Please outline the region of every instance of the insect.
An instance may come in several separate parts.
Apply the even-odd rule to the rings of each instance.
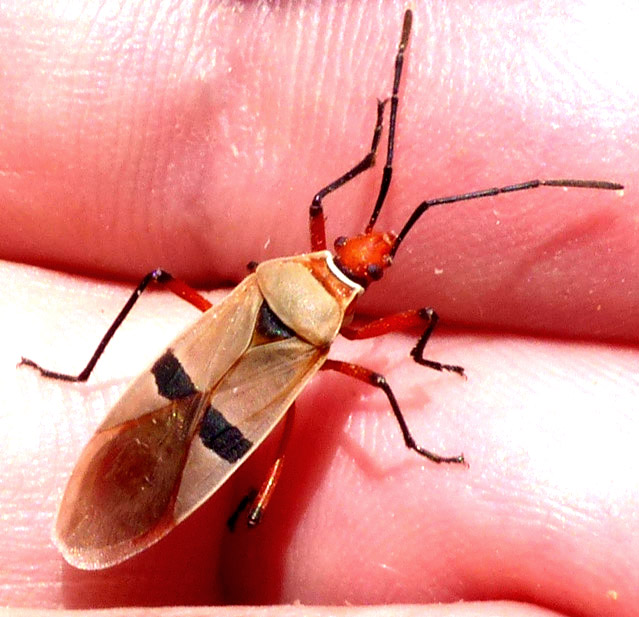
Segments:
[[[158,541],[212,495],[285,417],[284,431],[278,454],[248,511],[248,525],[259,523],[281,472],[286,444],[290,436],[296,397],[318,370],[335,370],[379,389],[385,394],[408,448],[436,463],[464,464],[464,455],[442,456],[416,444],[389,384],[382,375],[357,365],[327,358],[332,341],[340,334],[350,339],[363,339],[420,326],[424,329],[411,353],[414,361],[429,368],[463,375],[463,368],[424,358],[424,349],[439,319],[431,308],[410,310],[355,327],[351,324],[356,301],[371,283],[380,279],[416,222],[434,206],[546,186],[618,190],[622,185],[601,181],[569,180],[540,180],[425,201],[418,205],[397,235],[373,230],[391,182],[399,85],[412,22],[411,10],[405,12],[395,64],[391,99],[377,102],[377,116],[370,151],[358,164],[316,194],[310,207],[311,253],[262,262],[216,307],[192,288],[159,268],[144,277],[103,337],[84,370],[76,376],[50,371],[23,357],[21,364],[35,368],[45,377],[75,382],[87,380],[103,351],[144,290],[152,283],[159,283],[204,312],[200,318],[165,349],[152,366],[133,381],[86,446],[68,482],[57,517],[53,538],[67,562],[82,569],[104,569],[131,557]],[[332,254],[327,248],[322,199],[374,165],[382,131],[385,107],[390,100],[390,110],[387,154],[378,196],[364,233],[351,238],[337,237]]]

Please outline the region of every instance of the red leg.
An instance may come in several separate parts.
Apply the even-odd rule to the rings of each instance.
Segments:
[[[278,448],[278,452],[275,460],[271,466],[264,481],[258,493],[254,488],[243,498],[238,506],[228,520],[227,525],[232,532],[240,515],[247,506],[251,504],[247,520],[248,527],[253,527],[259,524],[269,503],[280,477],[284,461],[286,449],[290,440],[294,418],[295,406],[294,402],[286,413],[284,430]]]
[[[251,506],[248,517],[248,526],[253,527],[260,523],[280,477],[284,461],[286,449],[290,440],[293,425],[295,409],[295,403],[293,403],[286,414],[284,430],[279,444],[277,457],[271,466],[268,474]]]
[[[374,320],[360,326],[354,327],[350,325],[341,327],[340,333],[346,338],[350,340],[357,340],[377,337],[392,332],[402,331],[423,325],[425,320],[430,323],[431,319],[428,315],[422,316],[424,309],[413,309]]]
[[[164,286],[173,293],[191,304],[196,308],[203,312],[211,308],[212,303],[199,293],[187,284],[180,280],[174,278],[168,273],[162,271],[162,277],[154,281]]]
[[[423,354],[426,344],[438,321],[438,316],[432,308],[411,310],[378,319],[358,327],[345,326],[339,331],[342,335],[351,340],[371,338],[383,335],[392,332],[401,331],[423,325],[426,321],[426,328],[415,346],[411,351],[411,355],[417,363],[439,371],[447,370],[464,376],[464,368],[459,366],[444,364],[424,358]]]
[[[185,283],[175,278],[164,270],[156,269],[145,276],[136,288],[101,340],[85,368],[77,375],[71,375],[45,369],[33,361],[23,357],[18,366],[24,365],[37,369],[43,376],[54,379],[75,382],[83,382],[87,380],[106,347],[119,327],[127,316],[144,290],[153,282],[162,285],[203,312],[212,306],[209,301]]]
[[[463,454],[451,457],[445,457],[432,452],[417,445],[411,434],[395,397],[385,378],[381,375],[358,365],[329,359],[325,363],[322,367],[322,370],[334,370],[364,382],[374,387],[379,388],[384,391],[388,399],[394,414],[399,424],[407,447],[426,457],[436,463],[448,463],[465,464],[465,462]]]

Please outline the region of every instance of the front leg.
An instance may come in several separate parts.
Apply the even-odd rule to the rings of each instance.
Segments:
[[[188,285],[180,280],[173,277],[170,273],[158,268],[148,274],[142,279],[108,329],[103,336],[84,369],[77,375],[62,373],[44,368],[32,360],[22,357],[17,366],[27,366],[38,370],[43,377],[72,382],[83,382],[87,381],[100,357],[116,332],[130,312],[141,295],[151,283],[162,285],[177,296],[188,302],[203,312],[209,309],[212,305],[208,300]]]
[[[425,347],[439,319],[437,314],[431,307],[406,311],[375,320],[359,327],[347,326],[342,327],[340,333],[349,340],[354,340],[371,338],[392,332],[402,331],[422,325],[426,322],[426,328],[410,354],[417,363],[435,370],[455,372],[461,376],[465,376],[463,367],[455,365],[443,364],[439,362],[427,359],[423,356]]]

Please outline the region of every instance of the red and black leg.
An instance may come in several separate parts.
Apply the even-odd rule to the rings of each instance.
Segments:
[[[244,510],[250,506],[247,519],[247,523],[249,527],[257,526],[262,520],[265,511],[271,499],[282,472],[286,450],[290,441],[294,419],[295,409],[295,403],[293,403],[286,413],[285,424],[275,460],[270,467],[265,479],[262,484],[260,490],[251,489],[241,501],[227,522],[229,529],[233,531],[239,517]]]
[[[384,376],[374,372],[369,369],[350,363],[328,359],[322,367],[322,370],[333,370],[349,376],[364,382],[383,391],[387,397],[393,412],[399,424],[406,446],[421,455],[436,463],[466,464],[463,454],[450,457],[440,455],[425,449],[417,444],[410,432],[394,394],[391,389]]]
[[[145,289],[152,283],[160,284],[201,311],[205,311],[212,306],[208,300],[185,283],[175,278],[167,272],[161,269],[156,269],[148,274],[142,279],[102,338],[86,366],[78,375],[72,375],[45,369],[33,361],[23,357],[18,366],[24,365],[37,369],[44,377],[73,382],[83,382],[87,380],[106,347]]]
[[[286,414],[284,430],[280,441],[276,458],[271,466],[267,475],[249,510],[248,519],[248,526],[253,527],[260,523],[272,496],[275,488],[279,480],[284,462],[286,450],[290,441],[294,419],[295,409],[295,403],[293,403]]]
[[[419,364],[440,371],[452,371],[464,377],[464,370],[461,366],[445,364],[425,358],[423,354],[426,345],[439,319],[435,311],[431,308],[423,308],[399,313],[375,320],[358,327],[348,326],[341,327],[340,333],[350,340],[373,338],[392,332],[403,331],[414,327],[421,326],[426,322],[426,328],[415,346],[410,353],[414,360]]]

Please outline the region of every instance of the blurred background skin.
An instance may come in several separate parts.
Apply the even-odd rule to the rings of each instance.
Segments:
[[[394,178],[378,227],[397,229],[422,199],[544,177],[596,178],[623,182],[625,193],[546,189],[433,210],[416,226],[386,277],[361,301],[362,310],[377,315],[420,306],[435,306],[444,325],[426,349],[430,358],[466,366],[468,381],[415,366],[408,356],[416,333],[353,344],[339,341],[332,356],[364,364],[387,375],[418,442],[443,453],[465,452],[470,470],[437,468],[407,452],[383,395],[334,375],[319,376],[300,399],[294,438],[282,480],[262,528],[228,535],[223,521],[249,485],[259,483],[277,442],[270,440],[223,490],[159,545],[118,568],[87,574],[66,567],[48,538],[59,496],[83,444],[129,380],[197,315],[168,294],[149,294],[126,322],[87,385],[56,384],[14,366],[22,354],[62,371],[78,371],[140,277],[158,265],[208,290],[240,281],[247,262],[308,251],[308,206],[314,193],[362,158],[370,143],[377,99],[389,95],[403,3],[278,4],[227,3],[3,3],[0,13],[0,143],[0,233],[3,408],[0,417],[3,460],[0,499],[0,604],[15,607],[67,608],[228,603],[372,604],[510,600],[522,604],[385,608],[389,614],[536,615],[542,606],[568,615],[631,615],[638,604],[637,461],[639,262],[636,195],[639,79],[635,70],[637,9],[630,4],[538,2],[507,8],[490,3],[413,2],[415,18],[401,94]],[[328,238],[361,230],[377,194],[379,168],[326,200]],[[284,606],[283,614],[309,610]]]

